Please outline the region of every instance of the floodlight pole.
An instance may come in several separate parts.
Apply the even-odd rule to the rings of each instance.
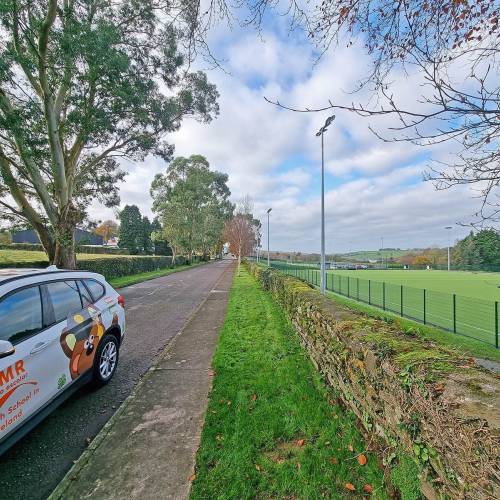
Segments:
[[[447,270],[450,271],[450,231],[452,228],[452,226],[446,226],[445,229],[448,230],[448,234],[447,251]]]
[[[267,257],[267,264],[269,268],[270,266],[270,213],[272,210],[272,208],[269,208],[267,211],[268,225],[267,230],[268,228],[267,242],[268,246]]]
[[[326,294],[326,268],[325,245],[325,224],[324,201],[324,133],[335,118],[335,114],[326,119],[325,124],[316,134],[317,137],[321,136],[321,274],[320,290],[322,294]]]

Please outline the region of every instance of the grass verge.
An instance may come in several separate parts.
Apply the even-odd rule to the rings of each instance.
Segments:
[[[331,292],[327,292],[327,296],[336,302],[349,308],[380,319],[396,321],[400,325],[403,330],[410,330],[425,339],[436,342],[451,348],[456,349],[462,354],[495,361],[500,363],[500,351],[486,344],[467,337],[442,330],[429,326],[404,318],[392,313],[343,297]]]
[[[156,278],[168,275],[177,272],[189,269],[205,263],[201,262],[199,263],[194,263],[190,265],[180,265],[174,268],[170,268],[153,271],[134,274],[120,277],[109,280],[109,283],[115,288],[121,288]]]
[[[28,250],[0,250],[0,264],[4,265],[22,262],[47,262],[48,265],[48,258],[45,252]],[[89,260],[107,258],[114,258],[125,257],[130,258],[139,256],[135,256],[126,254],[95,254],[77,253],[77,260]]]
[[[373,489],[373,498],[386,498],[382,471],[357,427],[355,416],[336,403],[337,399],[333,390],[325,385],[311,363],[283,313],[243,267],[232,285],[227,314],[213,362],[214,380],[197,460],[196,473],[191,492],[191,499],[310,498],[328,498],[341,499],[363,495],[363,488]]]

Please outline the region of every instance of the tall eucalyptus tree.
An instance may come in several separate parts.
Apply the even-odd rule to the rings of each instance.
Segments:
[[[178,129],[184,116],[193,116],[206,123],[218,112],[216,87],[208,82],[205,73],[188,71],[190,47],[190,16],[180,0],[123,0],[112,2],[105,0],[0,0],[0,216],[27,222],[35,229],[52,263],[72,269],[75,265],[73,229],[85,219],[88,205],[96,199],[108,206],[118,205],[119,200],[117,184],[125,175],[120,165],[120,157],[140,161],[149,153],[170,160],[174,147],[166,141],[166,134]]]

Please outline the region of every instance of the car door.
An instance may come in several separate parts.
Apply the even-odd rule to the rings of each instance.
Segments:
[[[54,393],[53,388],[53,373],[47,369],[51,362],[45,358],[53,337],[51,329],[46,327],[43,320],[41,292],[39,285],[31,285],[10,292],[0,299],[0,340],[11,342],[14,347],[12,353],[0,358],[0,440],[6,437],[49,401]]]
[[[48,300],[49,312],[57,326],[57,333],[58,359],[57,364],[59,387],[60,391],[68,384],[78,379],[92,368],[97,346],[104,333],[100,311],[94,306],[90,304],[90,298],[87,290],[75,280],[59,280],[46,283],[43,288]]]

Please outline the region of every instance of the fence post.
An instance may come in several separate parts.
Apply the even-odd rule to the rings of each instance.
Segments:
[[[357,279],[357,299],[359,302],[359,276]]]
[[[347,295],[349,298],[350,294],[350,278],[348,275],[347,280],[348,278],[347,286],[348,284],[347,289]]]
[[[498,301],[495,301],[495,346],[498,350],[499,346],[499,312]]]
[[[371,280],[368,280],[368,302],[370,306],[371,304]]]
[[[424,326],[426,323],[426,289],[423,289],[423,320]]]
[[[453,294],[453,332],[456,333],[456,294]]]
[[[400,315],[403,316],[404,309],[403,308],[403,285],[401,285],[400,290]]]
[[[384,312],[386,310],[385,301],[385,282],[382,282],[383,288],[383,308]]]

